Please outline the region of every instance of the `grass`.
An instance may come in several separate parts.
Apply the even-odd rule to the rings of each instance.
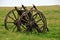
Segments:
[[[60,6],[46,6],[42,7],[44,6],[38,7],[40,6],[37,7],[39,11],[40,9],[41,13],[42,11],[45,16],[46,16],[48,25],[47,25],[49,29],[49,32],[43,33],[38,33],[40,34],[34,33],[30,34],[32,33],[22,33],[16,32],[12,32],[5,30],[4,25],[4,21],[5,15],[13,8],[5,7],[0,7],[0,40],[60,40]]]

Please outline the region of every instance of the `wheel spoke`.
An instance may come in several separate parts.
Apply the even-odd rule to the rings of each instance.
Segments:
[[[36,14],[37,15],[37,13],[33,15],[33,18]]]
[[[15,21],[15,19],[11,18],[13,17],[7,16],[10,18]]]
[[[21,25],[25,30],[27,28],[23,26],[25,25]]]
[[[26,22],[29,22],[27,20],[21,19],[22,20]]]
[[[16,28],[16,26],[15,26],[12,31],[13,32]]]
[[[13,30],[11,29],[15,26],[13,25],[7,28],[10,30]]]
[[[36,21],[37,23],[43,19],[38,19],[40,20]]]
[[[15,14],[14,13],[14,11],[12,11],[13,14],[15,18],[16,19],[17,19]]]
[[[9,23],[15,23],[13,22],[6,22]]]
[[[11,27],[12,28],[14,25],[11,26]]]
[[[27,14],[26,18],[27,16],[27,20],[29,20],[29,16]]]

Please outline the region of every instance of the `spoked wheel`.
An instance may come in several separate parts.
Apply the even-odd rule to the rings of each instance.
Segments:
[[[10,11],[9,12],[6,16],[4,21],[5,29],[9,30],[10,31],[18,31],[18,29],[23,31],[24,28],[25,30],[25,26],[23,24],[19,25],[21,24],[17,25],[18,23],[19,21],[20,23],[19,17],[20,17],[15,9],[14,9]],[[19,26],[19,27],[18,28],[18,26]],[[24,27],[23,28],[23,26],[24,26]]]
[[[5,29],[12,31],[17,30],[16,25],[14,25],[14,23],[18,18],[18,14],[14,8],[13,10],[9,11],[9,12],[6,16],[4,21],[5,27]]]
[[[48,31],[46,18],[45,17],[42,12],[41,12],[37,10],[34,9],[29,12],[31,13],[33,18],[34,18],[35,23],[38,25],[38,29],[42,32],[44,32]]]

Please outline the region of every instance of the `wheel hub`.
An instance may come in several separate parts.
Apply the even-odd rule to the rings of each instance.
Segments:
[[[20,24],[20,21],[19,20],[15,20],[14,23],[16,25]]]

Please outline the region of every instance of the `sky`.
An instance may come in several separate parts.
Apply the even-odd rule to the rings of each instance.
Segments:
[[[60,0],[0,0],[0,6],[21,6],[22,4],[26,6],[32,6],[33,4],[37,6],[42,6],[55,5],[60,5]]]

